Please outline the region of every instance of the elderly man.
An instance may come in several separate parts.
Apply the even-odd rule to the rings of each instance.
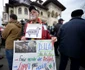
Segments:
[[[32,24],[37,24],[35,23],[39,24],[43,24],[39,17],[39,10],[37,9],[32,5],[29,7],[30,16],[28,17],[30,18],[30,22],[26,24],[25,31],[24,29],[24,34],[25,34],[27,26],[27,25]],[[42,38],[38,39],[40,40],[45,39],[53,39],[51,40],[55,42],[56,41],[56,37],[51,37],[50,34],[47,29],[45,25],[43,25],[42,28]],[[24,35],[21,39],[22,40],[27,40],[27,37],[26,39]],[[33,37],[32,39],[34,39]],[[28,39],[29,39],[29,38],[28,37]]]
[[[59,42],[59,50],[61,55],[60,59],[60,63],[59,70],[65,70],[66,68],[66,66],[69,58],[71,60],[70,69],[71,70],[79,70],[80,66],[80,58],[84,57],[85,55],[85,20],[80,17],[84,14],[82,13],[84,13],[82,9],[76,9],[78,10],[74,10],[71,14],[72,19],[68,22],[63,25],[60,29],[58,40]]]

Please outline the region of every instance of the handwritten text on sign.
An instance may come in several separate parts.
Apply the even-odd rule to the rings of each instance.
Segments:
[[[28,41],[23,42],[25,41],[15,41],[14,44],[15,44],[14,46],[14,50],[13,65],[13,69],[11,70],[58,70],[56,68],[55,57],[54,52],[54,48],[52,44],[51,40],[26,40]],[[17,45],[21,47],[21,48],[24,47],[28,47],[25,49],[21,49],[17,48],[16,49]]]

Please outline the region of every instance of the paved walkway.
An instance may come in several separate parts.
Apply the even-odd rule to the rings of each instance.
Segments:
[[[0,59],[0,64],[1,64],[5,65],[1,68],[0,69],[1,70],[9,70],[8,67],[7,59],[6,58],[5,53],[5,49],[1,49],[0,51],[0,55],[3,55],[4,57],[1,61]]]

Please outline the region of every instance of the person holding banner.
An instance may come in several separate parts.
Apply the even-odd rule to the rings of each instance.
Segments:
[[[17,16],[15,14],[11,14],[10,16],[10,20],[3,31],[2,32],[2,38],[6,39],[5,46],[6,51],[6,55],[8,62],[9,66],[9,70],[13,70],[12,69],[13,55],[13,46],[14,40],[16,40],[20,39],[21,30],[22,28],[21,24],[17,21]]]
[[[30,22],[25,25],[25,29],[24,32],[25,36],[22,36],[21,40],[28,40],[30,38],[36,40],[50,39],[52,39],[53,42],[55,42],[57,38],[55,37],[51,37],[51,36],[46,27],[38,17],[39,15],[39,10],[37,10],[32,4],[29,8],[30,13],[29,20],[30,18]],[[32,37],[26,36],[28,25],[30,28],[30,24],[42,24],[42,33],[38,33],[43,35],[40,36],[42,37],[36,38],[32,38],[35,36]],[[35,31],[31,31],[30,33],[37,32],[36,29]],[[33,27],[33,26],[32,25],[32,27]],[[35,25],[35,27],[36,27],[36,26]],[[33,30],[33,29],[32,28],[32,30]]]

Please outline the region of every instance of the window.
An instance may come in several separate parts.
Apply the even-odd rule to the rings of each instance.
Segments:
[[[54,17],[54,12],[53,10],[51,16]]]
[[[58,13],[56,11],[55,16],[56,19],[58,17]]]
[[[22,9],[20,8],[18,8],[18,14],[22,14]]]
[[[28,9],[26,8],[25,7],[24,12],[27,16],[28,14]]]
[[[43,12],[41,10],[41,15],[43,15]]]
[[[61,14],[58,15],[61,17]]]
[[[48,12],[48,17],[50,17],[50,12]]]
[[[14,13],[13,10],[10,10],[10,14],[13,14]]]

